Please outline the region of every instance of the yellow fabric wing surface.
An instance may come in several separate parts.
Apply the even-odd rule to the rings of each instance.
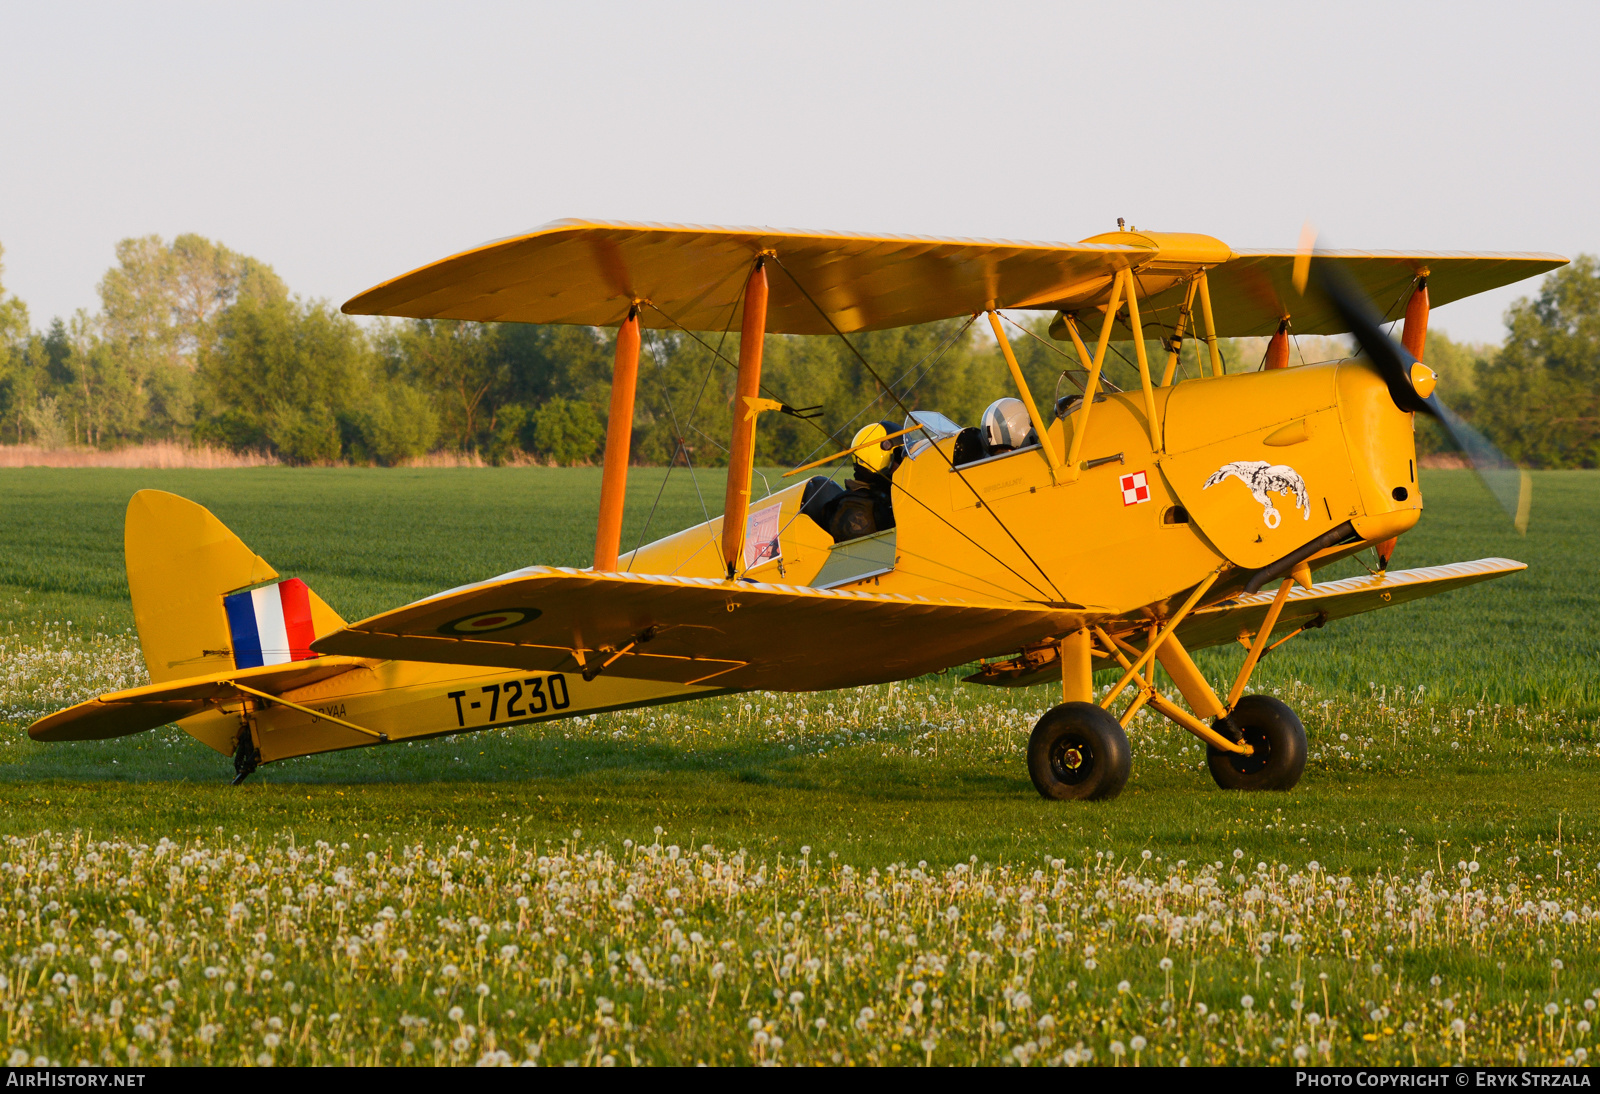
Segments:
[[[1524,563],[1499,557],[1358,577],[1314,584],[1309,590],[1294,586],[1274,628],[1274,636],[1283,636],[1308,623],[1314,625],[1390,607],[1526,570]],[[1179,640],[1190,650],[1236,641],[1242,633],[1252,638],[1263,622],[1276,593],[1276,588],[1196,610],[1177,629]],[[1014,661],[997,663],[967,678],[970,682],[1007,686],[1026,686],[1060,679],[1060,665],[1052,659],[1040,668]],[[1146,643],[1141,636],[1128,635],[1123,638],[1142,649]],[[1115,662],[1106,657],[1095,661],[1096,669],[1112,667]]]
[[[103,695],[42,718],[29,727],[29,736],[38,741],[65,741],[107,739],[145,732],[225,703],[239,701],[245,694],[230,685],[235,681],[276,696],[352,670],[367,663],[359,659],[329,656],[285,664],[207,674]]]
[[[1116,269],[1134,269],[1149,324],[1172,326],[1189,277],[1208,268],[1219,335],[1270,334],[1286,312],[1300,333],[1333,333],[1343,329],[1330,306],[1315,294],[1303,298],[1291,288],[1293,253],[1236,251],[1212,237],[1179,233],[1114,232],[1077,243],[859,234],[760,228],[565,220],[468,250],[384,282],[344,304],[347,313],[492,321],[617,325],[634,299],[653,303],[641,313],[644,326],[716,330],[739,326],[742,288],[758,254],[771,252],[783,266],[770,273],[769,334],[828,334],[833,328],[782,270],[788,270],[843,332],[884,329],[966,315],[991,307],[1089,312],[1105,306]],[[1366,252],[1333,252],[1367,293],[1385,307],[1424,267],[1432,271],[1431,298],[1436,305],[1535,275],[1567,261],[1556,255]]]
[[[1484,559],[1317,583],[1309,590],[1293,586],[1273,633],[1284,634],[1322,615],[1325,622],[1397,605],[1526,570],[1524,563],[1502,558]],[[1276,589],[1239,597],[1235,601],[1196,611],[1177,631],[1186,648],[1199,648],[1236,640],[1242,630],[1253,634],[1260,626],[1275,595]]]
[[[778,585],[535,567],[453,591],[359,622],[314,643],[317,651],[355,656],[568,672],[616,658],[604,671],[618,676],[741,689],[798,691],[840,688],[905,678],[955,665],[1077,627],[1084,614],[1030,606],[962,603]]]
[[[1535,276],[1565,264],[1566,257],[1540,253],[1499,253],[1413,252],[1337,250],[1317,252],[1318,261],[1337,261],[1388,320],[1402,317],[1415,276],[1427,270],[1430,306],[1435,307]],[[1288,314],[1295,334],[1339,334],[1348,330],[1327,298],[1311,284],[1304,296],[1292,286],[1295,255],[1291,252],[1241,251],[1207,274],[1219,336],[1228,337],[1273,335],[1282,317]],[[1171,329],[1176,322],[1187,289],[1180,283],[1156,292],[1156,284],[1146,284],[1141,291],[1152,291],[1148,303],[1140,302],[1143,322]]]
[[[647,307],[640,318],[646,327],[671,327],[661,311],[688,329],[716,330],[739,325],[741,295],[756,256],[771,250],[844,332],[883,329],[973,313],[990,305],[1059,294],[1107,278],[1117,261],[1150,253],[1141,244],[1068,244],[796,231],[770,228],[666,225],[564,220],[440,260],[368,290],[343,305],[346,313],[516,322],[618,325],[635,299],[651,300],[661,312]],[[780,269],[769,271],[768,333],[828,334],[832,328]]]

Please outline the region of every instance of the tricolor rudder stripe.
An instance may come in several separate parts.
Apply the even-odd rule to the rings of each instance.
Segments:
[[[291,578],[257,589],[225,596],[224,603],[230,628],[235,666],[240,669],[287,663],[317,656],[309,647],[315,637],[312,621],[308,588],[301,579]]]

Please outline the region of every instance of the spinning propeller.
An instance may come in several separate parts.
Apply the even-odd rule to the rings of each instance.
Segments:
[[[1405,411],[1426,414],[1439,422],[1468,459],[1477,475],[1512,520],[1519,532],[1526,533],[1531,499],[1531,478],[1483,435],[1444,404],[1435,391],[1437,376],[1407,349],[1384,332],[1382,321],[1372,304],[1334,261],[1319,261],[1309,271],[1350,328],[1351,333],[1385,381],[1396,406]]]

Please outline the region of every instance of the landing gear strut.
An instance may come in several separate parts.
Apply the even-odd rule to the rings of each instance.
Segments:
[[[1142,649],[1096,625],[1065,635],[1059,647],[1064,702],[1046,713],[1033,730],[1028,747],[1028,766],[1033,783],[1043,797],[1060,800],[1091,800],[1115,798],[1129,778],[1132,757],[1124,728],[1145,705],[1207,743],[1208,766],[1215,782],[1226,790],[1289,790],[1301,779],[1309,750],[1303,725],[1287,705],[1266,695],[1240,696],[1264,652],[1293,583],[1310,586],[1309,573],[1284,579],[1256,635],[1226,703],[1216,695],[1174,632],[1218,577],[1215,572],[1198,584],[1177,613],[1163,624],[1150,622],[1148,644]],[[1096,656],[1120,664],[1124,674],[1105,697],[1094,703],[1093,662]],[[1171,701],[1156,688],[1154,659],[1160,661],[1194,713]],[[1137,692],[1119,719],[1108,711],[1120,693],[1131,684]],[[1306,629],[1304,624],[1278,644]]]

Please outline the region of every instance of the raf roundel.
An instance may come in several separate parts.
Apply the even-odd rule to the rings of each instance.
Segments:
[[[1151,495],[1146,471],[1140,471],[1120,476],[1120,485],[1124,507],[1143,503],[1150,500]]]
[[[456,636],[467,636],[495,632],[518,626],[540,617],[540,610],[529,608],[508,608],[493,611],[481,612],[446,623],[438,628],[440,634]]]

